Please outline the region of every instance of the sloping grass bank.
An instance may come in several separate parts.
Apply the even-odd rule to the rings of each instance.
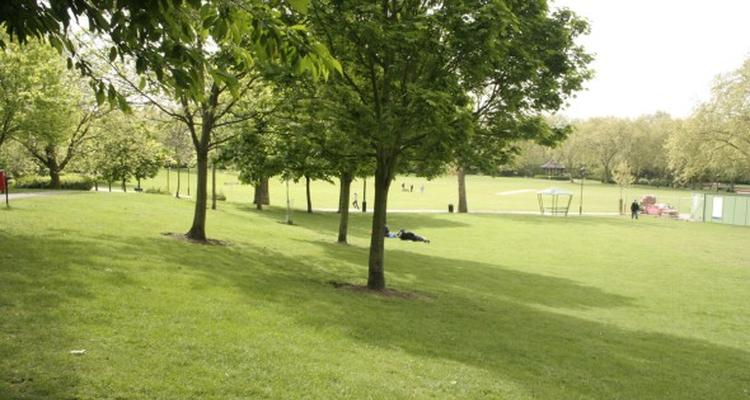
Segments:
[[[89,399],[373,398],[644,399],[742,399],[750,395],[750,291],[746,290],[750,277],[750,229],[647,219],[592,218],[556,219],[467,215],[393,215],[388,224],[413,230],[432,239],[432,244],[387,241],[387,282],[394,289],[414,294],[413,298],[385,297],[333,288],[330,281],[358,284],[365,282],[369,219],[359,214],[352,216],[352,246],[335,245],[336,214],[295,214],[296,226],[283,225],[281,210],[257,212],[247,205],[229,204],[209,213],[208,235],[229,242],[228,246],[195,245],[161,235],[188,229],[193,203],[164,196],[93,193],[16,201],[12,210],[0,210],[0,399],[78,398]],[[69,353],[85,349],[83,356]]]

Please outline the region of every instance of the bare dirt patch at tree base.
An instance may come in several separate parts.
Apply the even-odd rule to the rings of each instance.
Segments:
[[[356,285],[344,282],[328,281],[327,283],[337,289],[356,293],[360,293],[380,296],[388,298],[397,298],[413,300],[422,299],[427,299],[430,297],[413,292],[406,292],[388,288],[380,290],[374,290],[369,288],[365,285]]]
[[[186,236],[186,234],[173,232],[162,232],[161,235],[167,237],[180,241],[183,241],[195,244],[207,245],[218,246],[229,246],[230,244],[229,242],[215,239],[197,240],[191,239]]]

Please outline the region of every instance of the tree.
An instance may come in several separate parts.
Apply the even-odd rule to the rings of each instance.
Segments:
[[[733,183],[741,179],[750,179],[750,105],[747,100],[750,89],[750,60],[747,60],[737,71],[718,76],[712,90],[712,98],[698,108],[685,129],[672,135],[667,145],[669,154],[670,166],[675,172],[681,182],[688,182],[709,179],[715,179]]]
[[[1,8],[0,19],[10,36],[24,42],[31,36],[46,36],[53,47],[69,52],[68,67],[75,66],[85,74],[93,76],[95,71],[79,54],[67,34],[67,28],[76,17],[87,16],[90,31],[104,36],[112,43],[107,55],[110,60],[129,58],[133,60],[136,73],[154,79],[149,84],[159,87],[177,107],[171,108],[158,101],[153,102],[164,112],[187,125],[196,151],[198,183],[193,224],[186,237],[205,242],[208,152],[219,144],[213,136],[214,129],[230,123],[223,119],[229,112],[236,100],[242,96],[251,82],[258,78],[259,65],[288,66],[298,73],[309,73],[316,77],[327,76],[329,71],[341,68],[324,47],[316,42],[299,21],[308,8],[308,0],[295,0],[270,3],[258,0],[238,1],[215,0],[203,1],[171,1],[149,2],[130,0],[119,2],[93,0],[85,3],[73,0],[57,2],[50,6],[44,2],[30,2],[15,0],[24,4]],[[92,83],[100,103],[106,100],[124,109],[129,108],[125,96],[117,91],[113,82],[97,77]],[[143,85],[127,80],[131,87],[150,101],[156,100],[143,91]]]
[[[626,160],[621,160],[617,165],[614,171],[613,176],[615,183],[620,187],[619,212],[622,214],[624,211],[624,206],[623,193],[624,189],[628,187],[635,182],[635,178],[632,173],[630,166]]]
[[[577,124],[574,128],[579,131],[582,138],[586,143],[588,157],[590,158],[586,164],[590,164],[597,165],[599,169],[599,176],[602,183],[608,183],[612,181],[612,170],[616,164],[618,158],[629,146],[632,136],[630,132],[631,124],[626,120],[609,117],[607,118],[593,118]]]
[[[322,155],[327,161],[333,174],[337,174],[339,181],[339,200],[338,204],[339,224],[337,242],[345,245],[348,241],[349,211],[351,192],[351,185],[355,177],[359,176],[366,177],[372,173],[371,167],[373,160],[366,143],[362,139],[365,135],[355,133],[361,128],[357,122],[357,115],[350,114],[350,109],[342,105],[341,99],[346,104],[352,101],[356,102],[356,93],[346,86],[332,84],[326,86],[321,94],[322,100],[316,102],[314,109],[318,111],[314,116],[317,121],[321,121],[319,129],[320,134],[311,136],[319,148]]]
[[[8,141],[0,150],[0,169],[4,170],[12,177],[19,177],[36,173],[39,168],[29,154],[25,150],[20,143],[13,141]]]
[[[671,134],[680,128],[681,121],[672,118],[669,114],[660,112],[655,114],[642,116],[631,122],[633,126],[631,131],[632,137],[627,148],[625,148],[622,157],[627,160],[632,169],[633,174],[637,180],[642,178],[655,180],[657,182],[668,182],[670,178],[665,145],[668,138]]]
[[[217,156],[220,161],[232,166],[239,171],[239,177],[240,182],[253,185],[255,189],[253,202],[258,210],[262,210],[264,204],[266,204],[267,194],[264,198],[263,192],[267,193],[269,177],[273,176],[281,172],[283,164],[282,160],[275,150],[277,138],[269,130],[268,121],[261,119],[254,121],[248,121],[231,129],[240,131],[227,144],[221,148]]]
[[[523,38],[522,31],[538,23],[537,34],[544,35],[543,25],[556,19],[549,14],[545,1],[539,1],[508,4],[504,2],[462,1],[447,3],[432,1],[421,2],[399,1],[374,2],[360,0],[332,3],[313,1],[312,24],[336,57],[344,64],[343,77],[334,83],[346,86],[357,95],[347,106],[361,128],[357,130],[375,162],[375,200],[368,267],[368,288],[377,290],[385,287],[384,264],[384,232],[389,187],[396,173],[404,170],[411,164],[422,162],[426,165],[437,166],[450,161],[455,147],[466,142],[468,131],[474,127],[467,90],[469,77],[474,82],[484,82],[491,69],[491,61],[502,60],[500,47],[521,49],[523,44],[540,44],[551,37]],[[527,64],[518,68],[530,73],[508,76],[529,76],[543,71],[539,65]],[[540,83],[553,84],[554,74],[541,73]],[[511,73],[510,64],[497,68]],[[482,32],[487,40],[476,40]],[[526,81],[520,80],[511,84],[523,85]]]
[[[256,60],[279,60],[294,66],[296,70],[326,75],[330,70],[341,69],[337,62],[329,57],[327,50],[313,41],[296,17],[306,14],[310,0],[291,0],[272,2],[257,0],[236,1],[220,0],[167,0],[161,1],[123,0],[119,1],[103,0],[58,0],[51,2],[20,0],[7,0],[0,10],[0,22],[8,38],[0,37],[0,47],[4,48],[9,40],[24,44],[31,39],[46,38],[50,45],[68,58],[68,68],[78,68],[82,74],[92,77],[92,85],[97,91],[97,98],[124,109],[128,107],[125,97],[116,91],[114,86],[99,78],[83,52],[79,52],[70,34],[81,19],[86,19],[88,31],[107,40],[111,45],[108,56],[113,60],[119,56],[135,58],[138,74],[149,71],[155,74],[159,81],[196,97],[202,97],[205,91],[206,76],[223,72],[207,64],[204,46],[195,46],[196,41],[213,45],[211,52],[217,49],[228,50],[237,60],[236,68],[252,71]],[[238,87],[232,79],[228,78],[234,89]]]
[[[142,180],[154,177],[163,165],[167,157],[167,151],[155,138],[155,128],[154,123],[145,119],[117,112],[112,114],[104,121],[96,127],[99,133],[92,149],[93,154],[89,169],[94,172],[96,178],[104,179],[110,185],[114,182],[120,182],[123,191],[127,191],[127,182],[132,179],[136,179],[140,189]]]
[[[167,156],[165,160],[167,171],[167,191],[171,192],[171,184],[170,169],[173,167],[177,168],[177,185],[175,195],[178,199],[180,197],[181,181],[180,176],[181,168],[187,165],[194,164],[194,158],[193,147],[189,133],[185,124],[179,121],[170,121],[161,124],[159,140],[167,151]]]
[[[276,131],[279,138],[277,150],[282,159],[282,177],[296,181],[304,178],[306,190],[306,206],[308,213],[313,213],[311,189],[311,181],[316,180],[325,180],[330,182],[330,177],[336,173],[330,158],[326,157],[328,150],[322,143],[331,126],[325,119],[325,114],[321,111],[322,105],[320,99],[311,102],[306,95],[312,95],[312,93],[304,93],[299,90],[287,91],[287,97],[279,115],[275,116]]]
[[[582,137],[574,129],[565,140],[557,145],[552,152],[551,157],[560,161],[564,165],[569,176],[572,181],[579,172],[579,168],[586,166],[586,158],[585,154],[586,148],[586,144]]]
[[[14,134],[18,133],[20,127],[23,122],[24,114],[32,101],[35,91],[44,90],[36,79],[43,78],[47,75],[56,73],[55,57],[50,58],[51,51],[47,48],[40,46],[35,42],[23,49],[10,42],[6,48],[0,50],[0,149]]]
[[[294,84],[285,86],[275,97],[282,100],[277,114],[272,120],[280,140],[278,151],[283,160],[283,169],[282,176],[287,179],[295,179],[306,178],[307,206],[308,212],[312,212],[312,204],[309,186],[309,179],[322,179],[327,181],[334,176],[338,177],[340,187],[338,212],[340,217],[337,243],[347,243],[351,184],[356,176],[365,176],[368,172],[367,166],[373,161],[369,155],[367,143],[355,131],[360,128],[357,118],[346,105],[351,101],[356,102],[356,94],[349,87],[332,82],[316,82],[309,79],[296,79]]]
[[[53,51],[36,43],[31,43],[18,51],[30,53],[30,60],[36,59],[40,64],[29,72],[37,74],[32,77],[32,85],[24,96],[26,103],[23,108],[22,117],[17,126],[17,132],[13,138],[22,144],[40,166],[48,171],[51,179],[50,188],[60,189],[60,175],[70,162],[79,157],[84,143],[90,139],[92,123],[108,112],[98,107],[95,100],[80,87],[82,82],[68,72],[62,60],[55,55]]]
[[[558,111],[574,93],[582,88],[582,83],[592,76],[587,66],[593,58],[575,43],[578,37],[588,32],[588,24],[567,9],[550,12],[546,1],[532,1],[519,5],[465,1],[451,4],[454,9],[444,15],[454,33],[446,40],[459,56],[456,62],[462,85],[471,98],[471,124],[465,145],[455,147],[459,193],[458,212],[468,212],[465,177],[467,170],[494,175],[500,166],[507,164],[518,149],[514,144],[524,140],[532,140],[546,146],[552,146],[566,137],[570,130],[565,121],[544,118],[544,114]],[[477,41],[480,45],[467,45],[471,41]],[[508,13],[515,15],[515,19],[508,18]]]
[[[249,117],[240,122],[224,128],[224,134],[227,139],[226,144],[219,149],[217,155],[217,160],[233,167],[239,171],[239,180],[244,183],[254,185],[254,197],[253,202],[258,210],[262,210],[263,206],[270,203],[270,195],[268,191],[269,177],[282,173],[284,160],[281,154],[281,140],[279,132],[280,125],[278,116],[284,106],[285,97],[273,91],[273,85],[267,82],[260,85],[252,91],[252,95],[248,96],[237,105],[238,113]]]

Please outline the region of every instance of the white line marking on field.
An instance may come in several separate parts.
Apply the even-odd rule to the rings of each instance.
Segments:
[[[520,194],[525,193],[532,192],[536,191],[533,189],[525,189],[521,190],[518,190],[501,192],[497,192],[496,195],[501,196],[506,196]]]

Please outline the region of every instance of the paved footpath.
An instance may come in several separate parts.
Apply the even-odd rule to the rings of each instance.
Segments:
[[[51,196],[56,195],[80,193],[88,193],[83,191],[45,191],[41,192],[9,193],[9,199],[14,200],[26,198]],[[491,211],[482,210],[469,212],[472,214],[505,215],[531,215],[535,216],[540,215],[538,211]],[[388,213],[408,213],[431,214],[449,214],[448,210],[428,209],[388,209]],[[576,212],[570,212],[568,216],[576,217],[581,216],[595,216],[599,217],[610,216],[619,216],[620,214],[616,212],[586,212],[580,215]],[[337,208],[315,208],[314,211],[323,212],[337,212]],[[689,219],[689,214],[681,214],[679,219]],[[361,210],[350,209],[350,213],[361,213]],[[0,199],[4,199],[4,195],[0,195]],[[99,191],[105,193],[108,191]],[[371,210],[366,213],[370,214]],[[113,192],[117,191],[113,188]]]
[[[15,200],[27,198],[40,197],[68,194],[81,193],[87,193],[84,191],[60,190],[62,191],[43,191],[35,192],[9,193],[8,196],[9,200]],[[4,201],[5,197],[5,194],[0,194],[0,200]]]
[[[28,198],[41,197],[60,195],[78,194],[87,193],[109,193],[109,190],[103,190],[95,191],[92,189],[91,191],[73,190],[45,191],[26,192],[16,193],[11,192],[9,195],[9,200],[15,200]],[[114,189],[114,187],[110,193],[122,193],[122,189]],[[5,196],[4,194],[0,194],[0,198],[4,203]],[[133,191],[129,191],[126,193],[137,193],[139,192]],[[184,196],[184,195],[180,197],[184,197],[189,198],[189,196]]]
[[[469,214],[478,214],[523,215],[540,215],[539,211],[495,211],[482,210],[478,211],[470,211]],[[448,210],[428,209],[387,209],[388,213],[416,213],[439,214],[449,214]],[[621,214],[616,212],[585,212],[582,216],[617,216]],[[319,209],[314,209],[315,211],[326,212],[337,212],[337,209],[333,208],[321,208]],[[570,212],[567,216],[579,216],[578,212]],[[352,210],[350,207],[350,213],[361,213],[361,210]],[[367,214],[371,214],[371,210],[368,210]]]
[[[479,211],[470,211],[469,214],[488,215],[519,215],[538,216],[541,214],[537,211],[495,211],[481,210]],[[388,213],[414,213],[437,214],[449,214],[448,210],[426,209],[388,209]],[[622,215],[616,212],[585,212],[581,215],[576,211],[568,214],[569,217],[577,217],[581,216],[585,217],[606,217],[618,216]],[[337,209],[333,208],[320,208],[313,211],[328,212],[337,212]],[[678,219],[683,220],[690,220],[690,214],[680,214]],[[350,213],[361,213],[361,210],[354,210],[350,209]],[[367,215],[372,213],[368,210]],[[629,215],[621,214],[630,218]],[[647,215],[642,216],[647,217]]]

